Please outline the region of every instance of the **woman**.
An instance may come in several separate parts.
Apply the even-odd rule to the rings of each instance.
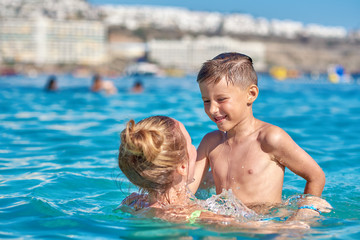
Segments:
[[[189,222],[220,223],[229,225],[252,227],[264,226],[265,225],[271,228],[289,227],[289,224],[283,224],[259,221],[248,221],[244,223],[245,217],[241,219],[217,214],[204,209],[200,205],[196,204],[186,186],[193,177],[193,170],[196,159],[196,148],[191,144],[191,139],[183,124],[176,120],[165,116],[153,116],[136,123],[132,119],[128,122],[126,127],[121,134],[121,144],[119,150],[118,163],[121,170],[131,182],[147,195],[149,206],[135,213],[174,222]],[[253,214],[252,210],[248,209],[244,205],[240,205],[245,216]],[[290,225],[303,228],[309,226],[302,224]]]

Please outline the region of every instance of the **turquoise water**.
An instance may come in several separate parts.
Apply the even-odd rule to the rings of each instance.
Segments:
[[[124,177],[117,168],[116,160],[119,143],[119,134],[127,120],[131,118],[138,120],[148,116],[161,114],[173,117],[183,122],[197,147],[204,133],[216,129],[216,125],[209,121],[203,110],[200,94],[194,77],[178,78],[144,78],[145,92],[141,94],[133,94],[128,91],[134,80],[129,78],[112,79],[120,91],[117,95],[109,96],[89,92],[90,80],[63,76],[58,77],[60,91],[53,93],[42,91],[47,77],[30,78],[17,76],[0,79],[0,238],[31,239],[177,239],[201,239],[210,236],[220,239],[234,238],[239,239],[274,239],[278,237],[314,239],[360,239],[360,84],[330,84],[325,79],[315,82],[305,79],[277,82],[266,76],[260,76],[260,94],[254,105],[254,113],[257,118],[282,127],[316,160],[326,173],[327,181],[323,194],[324,198],[334,206],[332,213],[324,214],[311,229],[303,232],[287,231],[266,234],[253,229],[221,229],[183,224],[174,224],[136,218],[128,214],[113,211],[127,194],[136,190]],[[284,185],[284,198],[303,192],[305,181],[287,170]]]

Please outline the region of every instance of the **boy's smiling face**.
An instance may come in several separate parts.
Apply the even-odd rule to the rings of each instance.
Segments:
[[[247,111],[249,100],[248,102],[248,97],[247,90],[243,90],[238,86],[228,83],[224,78],[215,84],[213,83],[203,82],[199,84],[200,89],[202,97],[204,104],[204,109],[209,118],[216,123],[219,130],[224,131],[228,131],[232,129],[239,123],[247,117],[248,109]]]

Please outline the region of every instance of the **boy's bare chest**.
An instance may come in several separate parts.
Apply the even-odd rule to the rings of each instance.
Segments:
[[[250,177],[254,177],[262,172],[268,165],[271,162],[268,154],[262,151],[260,144],[256,141],[246,141],[242,143],[234,145],[230,145],[226,143],[222,143],[217,146],[209,153],[209,159],[210,165],[216,177],[220,178],[220,179],[224,177],[229,178],[233,178],[239,180],[244,179],[244,180]]]

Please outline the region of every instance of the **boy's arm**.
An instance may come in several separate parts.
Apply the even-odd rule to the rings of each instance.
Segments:
[[[209,169],[209,164],[207,156],[207,136],[205,136],[202,140],[197,150],[197,159],[195,164],[194,175],[194,180],[188,186],[188,187],[194,195],[195,194],[204,176],[205,176]]]
[[[297,145],[287,133],[280,128],[273,126],[268,130],[265,139],[265,146],[273,156],[278,163],[288,168],[293,172],[306,180],[306,185],[304,190],[304,194],[309,194],[320,197],[324,188],[325,182],[325,174],[313,158]],[[288,220],[304,220],[309,219],[320,214],[327,211],[332,206],[324,204],[320,201],[312,201],[307,196],[303,201],[299,202],[299,209]]]
[[[265,146],[274,157],[280,164],[288,168],[293,172],[306,180],[306,185],[304,190],[304,194],[309,194],[317,196],[321,196],[325,183],[325,174],[315,160],[294,142],[290,136],[283,130],[275,126],[271,126],[267,133],[265,137]]]

